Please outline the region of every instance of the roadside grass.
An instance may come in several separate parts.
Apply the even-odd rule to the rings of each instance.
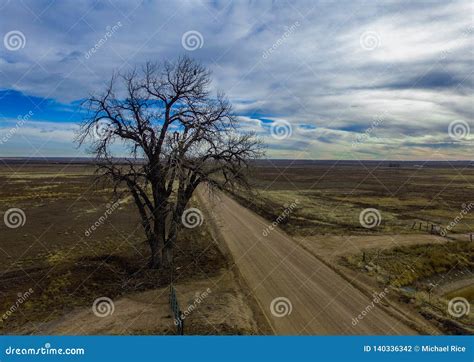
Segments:
[[[463,275],[467,277],[474,274],[474,243],[457,241],[444,244],[431,244],[396,247],[388,250],[381,250],[373,249],[360,253],[341,257],[341,263],[360,272],[365,273],[374,278],[383,285],[388,285],[396,289],[400,296],[402,301],[414,305],[424,317],[434,321],[441,329],[450,334],[474,333],[474,311],[467,315],[455,319],[449,312],[448,304],[452,298],[461,296],[467,299],[472,305],[474,300],[472,286],[463,292],[457,291],[443,295],[436,293],[439,284],[448,283],[450,274]]]
[[[445,295],[446,298],[451,299],[457,297],[462,297],[468,300],[473,301],[474,301],[474,284],[469,286],[468,286],[451,292],[446,294]]]
[[[412,286],[416,283],[436,275],[447,273],[454,269],[474,271],[474,243],[464,242],[450,242],[446,244],[432,244],[401,246],[386,250],[381,250],[373,249],[365,251],[364,254],[355,254],[342,257],[344,263],[362,271],[368,271],[369,275],[376,276],[382,283],[390,285],[397,288],[408,286]]]

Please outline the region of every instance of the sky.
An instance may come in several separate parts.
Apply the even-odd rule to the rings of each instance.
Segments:
[[[232,103],[242,131],[255,131],[267,144],[267,157],[297,159],[428,160],[472,160],[473,124],[474,1],[289,1],[150,1],[102,1],[0,0],[0,157],[20,157],[87,156],[87,148],[77,148],[73,141],[78,124],[85,115],[80,102],[91,94],[102,90],[114,71],[126,71],[147,61],[172,60],[182,55],[187,55],[200,61],[213,72],[213,91],[224,91]]]

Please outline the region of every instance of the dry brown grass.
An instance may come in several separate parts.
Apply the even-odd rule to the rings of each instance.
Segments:
[[[111,193],[93,184],[92,167],[73,165],[62,170],[60,166],[35,165],[15,168],[12,172],[4,169],[0,173],[0,211],[13,207],[21,208],[26,213],[26,224],[22,227],[13,230],[1,225],[2,251],[0,255],[0,310],[2,314],[16,304],[19,298],[18,293],[24,293],[31,288],[33,292],[18,309],[0,322],[0,333],[36,333],[41,326],[78,308],[90,308],[96,298],[104,296],[115,299],[129,294],[168,286],[170,278],[169,273],[147,269],[149,251],[133,204],[126,201],[108,217],[106,221],[87,237],[84,232],[104,214]],[[176,284],[204,281],[219,275],[228,268],[226,260],[215,245],[205,225],[195,229],[183,229],[176,246],[173,278]],[[195,327],[212,333],[216,333],[216,329],[207,324]],[[232,333],[232,327],[223,322],[222,333]],[[242,333],[237,325],[234,333]]]

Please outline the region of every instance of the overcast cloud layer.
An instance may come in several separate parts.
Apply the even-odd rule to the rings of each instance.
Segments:
[[[268,156],[280,158],[351,159],[436,159],[443,160],[472,159],[473,106],[474,4],[470,1],[392,1],[382,2],[366,1],[116,1],[16,1],[0,0],[0,72],[0,156],[71,156],[84,154],[72,145],[74,129],[81,116],[78,112],[78,102],[90,93],[101,89],[114,70],[125,70],[149,60],[170,59],[185,54],[200,60],[213,70],[215,89],[226,91],[242,121],[242,130],[256,130],[268,144]]]

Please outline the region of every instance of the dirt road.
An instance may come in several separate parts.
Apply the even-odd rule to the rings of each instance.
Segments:
[[[268,231],[268,236],[262,235],[270,223],[238,203],[226,195],[221,194],[211,197],[203,190],[199,190],[199,197],[209,211],[237,266],[267,317],[277,335],[292,335],[305,334],[324,335],[357,334],[396,335],[416,334],[416,332],[389,315],[369,298],[316,258],[302,248],[286,234],[276,229]]]

